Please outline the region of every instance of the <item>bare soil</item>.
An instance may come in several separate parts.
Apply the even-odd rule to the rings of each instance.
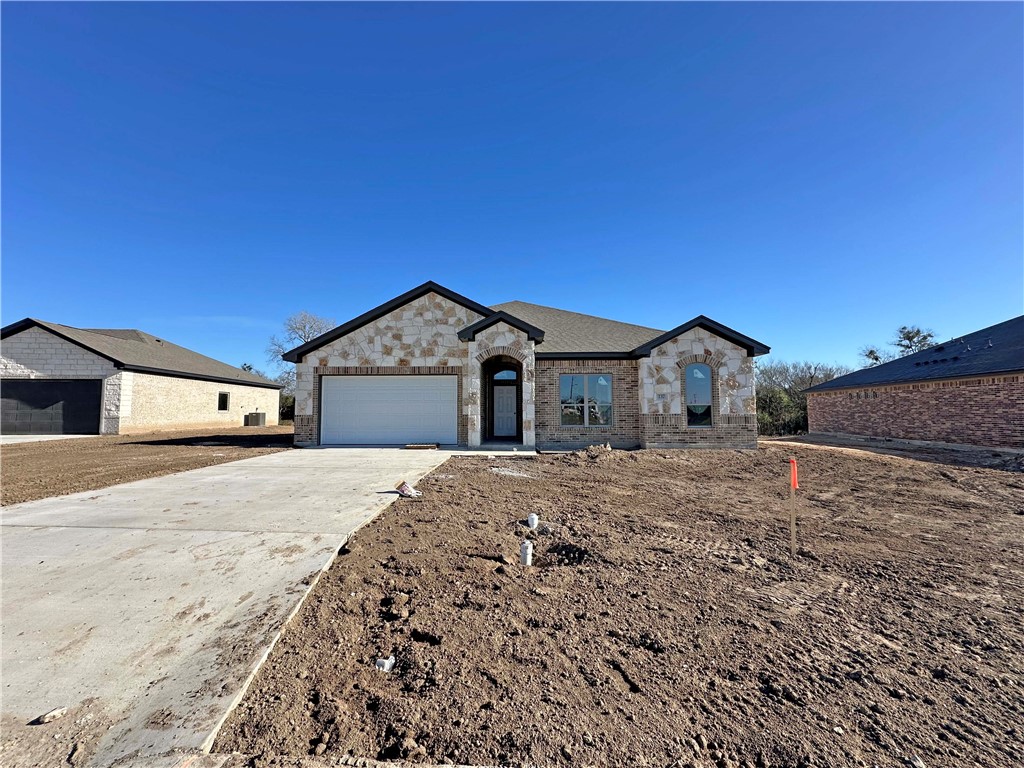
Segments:
[[[355,535],[296,616],[214,747],[247,754],[251,766],[294,765],[305,755],[464,764],[674,766],[1006,766],[1019,763],[1024,750],[1024,481],[1018,458],[1004,456],[1004,470],[954,460],[928,461],[843,449],[767,445],[756,451],[586,452],[525,460],[454,457],[419,484],[423,498],[400,500]],[[799,556],[789,557],[787,458],[800,459]],[[536,543],[534,568],[518,565],[519,545],[527,536]],[[538,533],[528,533],[523,521],[533,511],[543,519]],[[392,672],[376,671],[375,660],[395,655]]]
[[[293,428],[289,426],[262,427],[162,432],[132,435],[115,435],[4,445],[0,449],[0,504],[7,505],[38,499],[103,488],[116,484],[224,463],[289,449],[292,445]]]

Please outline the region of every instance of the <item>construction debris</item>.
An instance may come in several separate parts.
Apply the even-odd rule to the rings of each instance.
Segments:
[[[37,724],[46,724],[58,719],[66,715],[68,711],[66,707],[58,707],[38,717],[34,722]]]
[[[416,498],[422,496],[423,494],[405,481],[403,480],[396,488],[397,492],[402,496],[408,498]]]

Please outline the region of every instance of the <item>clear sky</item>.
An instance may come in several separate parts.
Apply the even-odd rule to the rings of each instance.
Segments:
[[[887,341],[901,324],[920,324],[947,339],[1024,313],[1024,7],[1020,4],[244,4],[2,3],[2,321],[30,316],[82,327],[136,327],[231,363],[265,364],[265,342],[287,315],[302,309],[344,321],[430,278],[485,304],[519,299],[667,329],[702,313],[770,345],[776,358],[855,363],[862,344]]]

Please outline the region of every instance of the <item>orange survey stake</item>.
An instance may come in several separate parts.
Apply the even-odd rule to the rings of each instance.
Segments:
[[[799,488],[798,481],[798,477],[797,460],[794,458],[790,458],[791,470],[791,486],[794,490]]]

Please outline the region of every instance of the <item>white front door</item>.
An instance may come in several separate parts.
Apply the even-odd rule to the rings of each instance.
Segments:
[[[494,437],[515,437],[517,433],[517,405],[516,386],[494,386],[493,390],[494,394]]]
[[[342,375],[321,377],[321,444],[391,444],[428,443],[457,444],[457,377],[453,375],[401,375],[383,376]]]

